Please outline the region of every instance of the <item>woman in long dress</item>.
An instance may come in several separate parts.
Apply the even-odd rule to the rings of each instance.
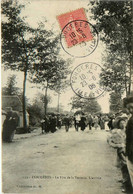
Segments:
[[[84,131],[86,126],[86,122],[85,124],[86,120],[86,117],[83,115],[82,114],[80,124],[82,132],[83,131]]]
[[[14,111],[14,113],[11,109],[11,111],[7,112],[6,118],[3,124],[2,139],[4,142],[12,142],[16,129],[17,125],[18,127],[19,118],[18,114]]]

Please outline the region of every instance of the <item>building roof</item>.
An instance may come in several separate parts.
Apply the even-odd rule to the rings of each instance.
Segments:
[[[14,96],[6,95],[2,95],[2,109],[5,110],[6,110],[7,107],[13,107],[11,108],[15,111],[22,111],[22,103],[19,97],[15,95]]]

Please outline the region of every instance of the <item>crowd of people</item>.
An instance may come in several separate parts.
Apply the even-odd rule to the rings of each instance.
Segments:
[[[117,157],[117,167],[120,168],[122,175],[122,181],[121,179],[123,189],[121,190],[124,192],[129,193],[133,193],[133,97],[131,96],[132,97],[125,98],[124,101],[124,107],[128,109],[129,113],[130,114],[122,114],[122,113],[119,115],[113,120],[112,121],[112,129],[107,139],[107,141],[112,148],[116,149]]]
[[[62,124],[62,123],[60,115],[57,115],[57,116],[53,113],[50,114],[46,116],[45,115],[43,120],[41,120],[42,134],[51,132],[52,133],[56,132],[58,128],[59,129],[60,129]]]
[[[66,132],[68,132],[70,127],[74,126],[76,131],[78,132],[79,130],[84,131],[88,126],[89,130],[95,129],[106,130],[110,131],[108,136],[107,141],[111,147],[115,148],[117,153],[117,167],[119,167],[121,171],[122,175],[122,179],[120,180],[122,183],[122,187],[123,187],[122,191],[128,193],[133,193],[133,96],[124,99],[124,107],[126,108],[126,112],[121,111],[121,112],[114,114],[109,115],[107,114],[99,114],[95,115],[89,114],[85,114],[82,112],[78,112],[76,113],[72,116],[66,115],[61,118],[59,115],[55,118],[54,124],[54,128],[58,129],[59,127],[60,129],[63,124],[65,127]],[[52,124],[51,128],[49,127],[52,131]],[[55,132],[55,130],[53,131],[50,132]]]
[[[65,126],[65,129],[67,133],[72,126],[76,127],[75,128],[75,131],[80,131],[78,130],[84,131],[89,128],[89,130],[95,129],[95,130],[99,129],[104,130],[112,130],[113,128],[113,123],[116,117],[116,115],[114,114],[108,115],[110,114],[91,114],[83,113],[82,111],[78,111],[73,115],[68,115],[70,114],[63,115],[51,113],[46,116],[41,120],[42,132],[43,133],[47,133],[51,132],[53,133],[55,132],[63,126]],[[119,114],[121,114],[120,112]]]
[[[44,134],[49,133],[49,132],[54,133],[58,130],[63,126],[65,126],[66,133],[70,131],[68,130],[73,126],[75,127],[75,131],[78,132],[79,130],[84,131],[88,128],[90,130],[98,130],[98,129],[102,130],[106,130],[110,131],[108,136],[107,141],[111,147],[115,148],[117,151],[117,166],[121,169],[122,177],[123,191],[129,192],[133,193],[133,96],[129,96],[131,97],[128,97],[123,100],[124,104],[124,106],[128,112],[122,112],[122,111],[118,113],[109,115],[110,114],[91,114],[83,113],[82,111],[78,111],[73,115],[63,115],[51,113],[44,117],[44,118],[41,122],[42,133]],[[12,142],[14,134],[19,122],[19,118],[18,114],[9,107],[10,108],[7,108],[6,118],[3,123],[2,140],[6,142]]]

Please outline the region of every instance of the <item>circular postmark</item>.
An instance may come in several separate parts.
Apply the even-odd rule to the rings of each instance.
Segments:
[[[96,48],[98,44],[98,33],[94,26],[92,24],[85,20],[74,20],[66,24],[62,30],[60,37],[60,42],[62,47],[65,52],[73,57],[81,58],[84,57],[88,56],[92,53],[93,53]]]
[[[72,90],[73,90],[75,94],[82,98],[88,99],[92,99],[97,98],[103,95],[105,91],[105,90],[100,84],[100,76],[102,69],[103,68],[99,65],[95,63],[91,62],[86,62],[77,66],[73,71],[71,75],[70,81]]]

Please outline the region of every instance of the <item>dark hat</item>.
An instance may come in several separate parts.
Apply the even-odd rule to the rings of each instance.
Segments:
[[[127,104],[132,103],[133,103],[133,93],[132,91],[129,95],[128,97],[127,95],[127,97],[123,99],[123,105],[126,109]]]
[[[113,124],[113,125],[115,128],[119,128],[119,125],[120,121],[123,121],[121,120],[126,121],[128,118],[129,117],[125,114],[122,115],[117,117],[116,118]]]

